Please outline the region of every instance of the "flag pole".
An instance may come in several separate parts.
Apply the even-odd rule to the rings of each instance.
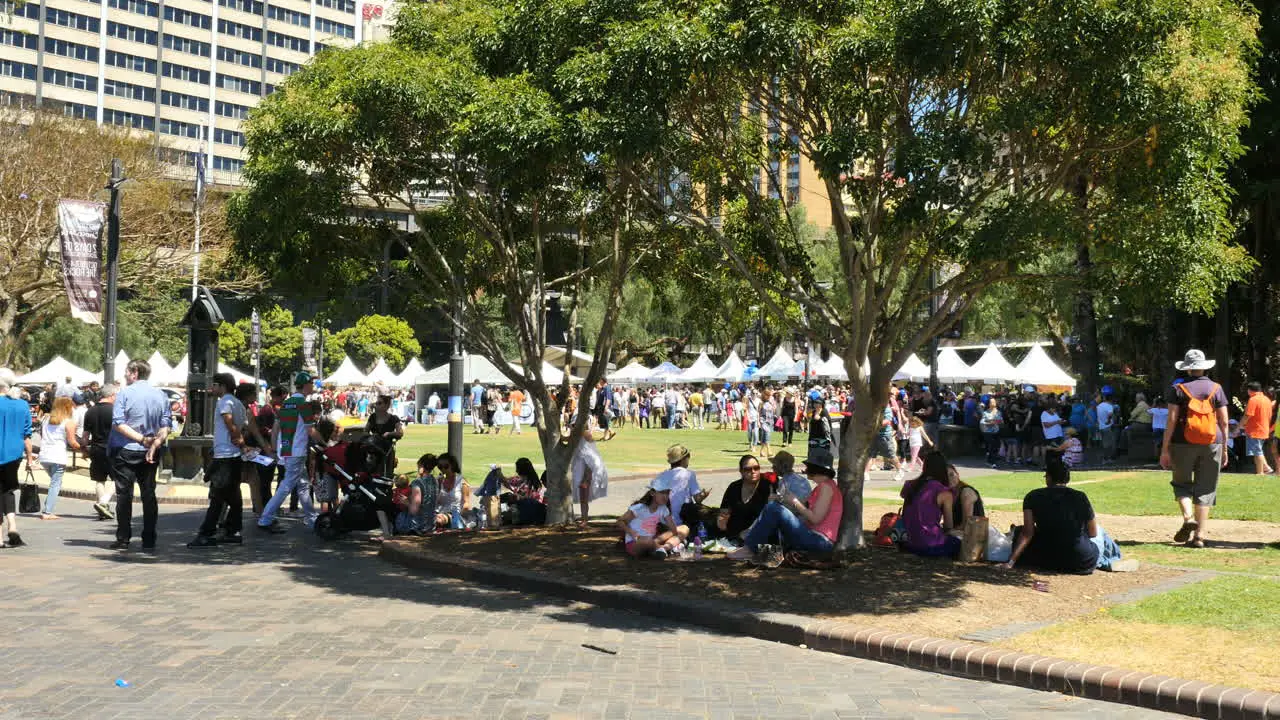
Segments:
[[[206,161],[205,144],[206,126],[200,125],[200,139],[196,171],[196,187],[194,207],[193,277],[192,284],[192,302],[196,301],[198,292],[201,245],[202,220],[201,215],[205,181],[205,165]]]

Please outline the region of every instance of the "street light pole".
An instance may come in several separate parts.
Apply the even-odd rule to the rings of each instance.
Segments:
[[[107,257],[107,282],[105,302],[105,329],[103,375],[103,385],[114,382],[117,335],[117,302],[118,288],[120,229],[120,186],[124,181],[122,166],[120,159],[112,159],[111,176],[106,188],[110,191],[108,216]]]
[[[462,300],[458,299],[453,310],[453,348],[450,362],[448,412],[448,451],[461,464],[463,437],[462,405],[464,380],[463,378],[464,366],[462,333],[461,324],[463,319]],[[477,408],[473,407],[472,412],[477,412]]]

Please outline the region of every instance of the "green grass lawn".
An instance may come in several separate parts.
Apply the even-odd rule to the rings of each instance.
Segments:
[[[1095,511],[1106,514],[1144,516],[1173,514],[1175,510],[1170,485],[1170,473],[1166,471],[1090,471],[1073,473],[1073,484],[1088,495]],[[1214,518],[1280,522],[1280,505],[1274,501],[1280,482],[1275,478],[1264,478],[1243,474],[1223,474],[1219,482],[1218,503],[1212,512]],[[1002,498],[1020,498],[1032,489],[1044,486],[1042,473],[1029,472],[1006,475],[984,476],[967,480],[986,496]]]
[[[1137,558],[1145,563],[1152,563],[1170,566],[1247,573],[1280,577],[1280,542],[1254,547],[1220,546],[1216,548],[1211,540],[1209,548],[1195,549],[1162,543],[1121,543],[1124,556]]]
[[[1164,625],[1189,625],[1239,631],[1280,631],[1280,582],[1240,576],[1225,576],[1190,585],[1136,602],[1111,608],[1110,615],[1115,619]]]
[[[739,457],[748,450],[744,432],[708,430],[679,430],[639,429],[629,425],[619,430],[616,437],[598,445],[612,475],[655,473],[666,468],[666,448],[675,443],[683,444],[690,449],[692,467],[701,471],[735,468]],[[489,465],[497,462],[507,473],[514,472],[515,460],[528,456],[540,470],[543,465],[536,430],[527,427],[521,436],[509,435],[506,428],[500,435],[474,435],[469,425],[464,431],[462,464],[467,478],[477,481],[483,477]],[[414,424],[406,427],[405,436],[398,444],[398,472],[412,472],[420,455],[428,452],[439,454],[447,450],[447,426]],[[807,434],[796,433],[795,442],[788,450],[801,461],[806,453]],[[780,441],[782,433],[774,433],[773,440]],[[780,444],[774,444],[773,451],[783,449]]]

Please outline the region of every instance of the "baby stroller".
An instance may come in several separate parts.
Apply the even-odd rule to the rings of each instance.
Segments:
[[[393,481],[380,476],[386,460],[385,452],[366,434],[357,434],[351,439],[345,439],[329,447],[315,448],[320,457],[321,470],[318,474],[321,494],[331,503],[331,509],[319,515],[315,522],[315,531],[323,540],[333,540],[348,532],[378,529],[380,524],[377,512],[381,510],[391,519],[396,513],[392,499]]]

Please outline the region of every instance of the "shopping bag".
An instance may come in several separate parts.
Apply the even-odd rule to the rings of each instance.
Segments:
[[[989,527],[989,523],[987,517],[971,517],[965,525],[959,559],[962,562],[976,562],[984,557]]]
[[[29,465],[27,467],[26,480],[20,485],[19,510],[20,513],[29,514],[39,512],[41,508],[38,488],[35,482],[33,473]]]
[[[1011,537],[992,527],[988,527],[988,536],[985,559],[990,562],[1006,562],[1010,559],[1012,551],[1012,542]]]

